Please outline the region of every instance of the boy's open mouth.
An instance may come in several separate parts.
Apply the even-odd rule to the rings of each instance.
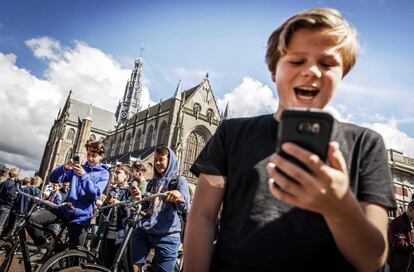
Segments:
[[[319,92],[319,89],[311,87],[295,87],[294,90],[297,97],[302,100],[310,100],[314,98]]]

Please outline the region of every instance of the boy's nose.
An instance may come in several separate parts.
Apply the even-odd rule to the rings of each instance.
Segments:
[[[302,75],[306,77],[310,77],[309,76],[313,77],[320,78],[322,74],[321,70],[316,63],[311,65],[307,66],[302,70]]]

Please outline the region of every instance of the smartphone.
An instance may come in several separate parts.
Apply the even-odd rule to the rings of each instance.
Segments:
[[[80,157],[78,156],[74,156],[72,160],[73,160],[74,164],[80,164]]]
[[[294,143],[311,152],[319,156],[326,163],[328,146],[329,144],[333,127],[333,123],[334,119],[331,114],[325,111],[316,109],[290,109],[282,112],[282,113],[277,135],[278,139],[277,143],[276,152],[281,156],[307,170],[307,167],[301,162],[282,151],[281,147],[283,143],[290,142]]]

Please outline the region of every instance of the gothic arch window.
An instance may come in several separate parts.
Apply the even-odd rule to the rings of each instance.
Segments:
[[[102,142],[106,143],[105,144],[106,150],[106,152],[105,152],[108,157],[112,155],[111,153],[112,149],[112,142],[108,137],[107,140],[103,140],[103,137],[101,137],[100,142],[102,138]]]
[[[105,139],[103,138],[105,137],[100,137],[99,140],[99,142],[103,143]]]
[[[90,135],[90,140],[95,141],[96,140],[96,136],[93,134]]]
[[[163,121],[160,126],[158,132],[158,137],[157,144],[160,145],[166,145],[167,143],[166,135],[167,125],[166,121]]]
[[[115,154],[117,155],[121,153],[121,136],[120,138],[119,136],[118,141],[116,145],[116,149]]]
[[[70,160],[73,156],[72,155],[73,151],[72,148],[69,148],[66,153],[65,155],[65,159],[64,162],[66,162]]]
[[[123,153],[125,153],[129,152],[131,141],[131,133],[127,133],[129,134],[127,135],[124,147]]]
[[[206,144],[206,137],[198,131],[195,131],[191,132],[186,141],[186,146],[184,162],[184,171],[188,170],[194,162],[203,148]],[[189,181],[195,182],[196,180],[195,176],[188,172],[187,177],[191,180]]]
[[[193,112],[196,118],[198,118],[198,116],[201,110],[201,105],[197,103],[195,103],[193,107]]]
[[[70,128],[67,133],[67,135],[66,139],[71,143],[73,143],[75,138],[75,130],[72,128]]]
[[[153,125],[151,125],[146,133],[146,136],[145,147],[147,147],[151,146],[151,143],[153,135]]]
[[[212,120],[214,116],[214,113],[212,109],[208,109],[206,114],[208,122],[211,124]]]
[[[135,150],[139,150],[140,148],[141,133],[142,135],[141,130],[142,129],[139,129],[136,134],[135,138],[134,147],[133,149]]]

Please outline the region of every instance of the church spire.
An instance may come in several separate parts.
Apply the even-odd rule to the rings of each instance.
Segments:
[[[125,88],[123,99],[119,106],[116,113],[116,118],[118,125],[122,125],[136,113],[141,111],[141,96],[143,87],[142,84],[142,74],[144,62],[142,55],[143,51],[143,46],[141,46],[141,50],[140,55],[135,61],[133,70]]]
[[[223,120],[229,119],[228,118],[228,112],[229,102],[227,102],[225,110],[223,116]]]
[[[182,92],[181,79],[178,83],[177,87],[175,91],[174,98],[180,100],[181,100],[181,94]]]
[[[92,121],[92,116],[93,112],[92,105],[91,103],[89,106],[88,112],[83,119],[84,120],[88,120]]]

